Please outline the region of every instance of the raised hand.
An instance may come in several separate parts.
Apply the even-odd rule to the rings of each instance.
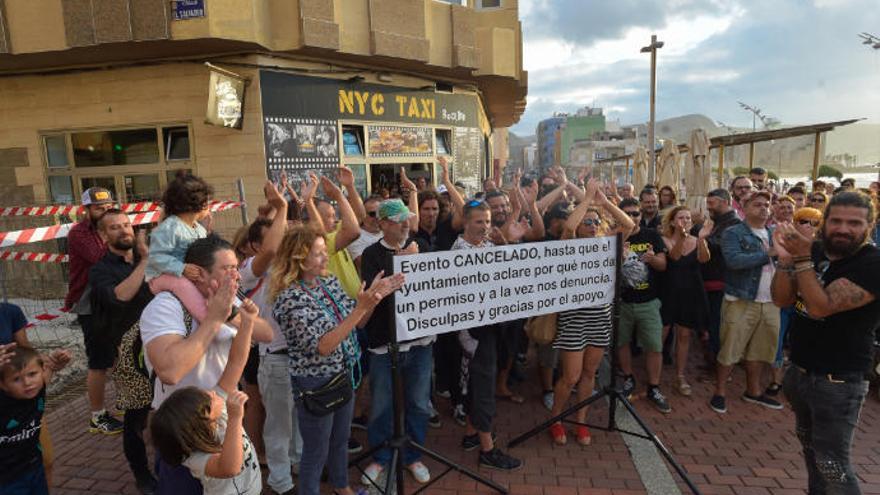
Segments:
[[[489,238],[494,244],[499,245],[504,245],[508,243],[508,241],[501,230],[497,227],[492,227],[492,228],[489,234]]]
[[[0,366],[2,366],[9,362],[12,356],[12,354],[16,346],[16,342],[11,342],[11,343],[0,345]]]
[[[146,260],[149,255],[149,248],[147,243],[146,234],[146,230],[142,229],[138,230],[135,236],[135,248],[140,260]]]
[[[228,319],[231,313],[237,288],[237,283],[233,281],[231,277],[225,277],[219,285],[213,281],[208,289],[208,296],[206,301],[207,309],[206,319],[224,322]]]
[[[286,201],[282,195],[276,187],[271,181],[266,181],[264,188],[264,194],[266,198],[269,205],[277,211],[287,205]]]
[[[773,233],[772,237],[774,242],[775,253],[780,263],[784,265],[789,265],[793,262],[793,257],[784,246],[784,232],[778,228]]]
[[[401,184],[401,188],[406,192],[410,192],[417,191],[416,185],[407,177],[405,168],[401,168],[400,176]]]
[[[707,218],[702,225],[701,229],[698,233],[698,239],[704,239],[708,238],[711,234],[714,227],[714,223],[711,218]]]
[[[335,199],[339,199],[342,195],[341,189],[328,178],[325,176],[320,177],[320,184],[324,193],[328,198]]]
[[[438,163],[441,169],[441,182],[444,183],[448,182],[449,178],[449,166],[446,157],[440,156],[438,158]]]
[[[351,169],[344,165],[341,165],[337,172],[337,177],[340,183],[343,187],[350,188],[354,188],[354,175]]]
[[[66,367],[71,360],[72,356],[69,350],[61,349],[52,352],[46,356],[46,367],[53,371],[58,371]]]
[[[230,420],[239,420],[243,417],[245,404],[249,397],[243,392],[238,390],[234,390],[227,396],[227,413]]]
[[[777,240],[777,232],[779,235],[777,245],[780,246],[794,257],[808,256],[811,254],[812,240],[801,233],[789,222],[779,223],[774,233],[774,240]]]
[[[302,183],[301,192],[302,199],[307,202],[313,200],[318,187],[318,180],[317,176],[313,173],[309,173],[309,177],[307,181],[305,179]]]

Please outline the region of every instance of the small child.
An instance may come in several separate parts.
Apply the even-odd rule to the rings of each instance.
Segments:
[[[254,320],[260,310],[251,300],[245,299],[240,306],[241,328],[233,340],[227,364],[215,389],[210,391],[194,387],[178,389],[165,399],[153,415],[150,425],[154,445],[165,461],[172,465],[184,464],[202,484],[205,495],[261,494],[262,484],[259,462],[255,450],[242,425],[244,406],[249,397],[236,388],[245,366],[249,352]]]
[[[210,216],[209,200],[213,192],[212,187],[200,178],[181,171],[174,180],[169,183],[163,195],[162,201],[166,217],[151,234],[148,263],[145,272],[145,277],[154,294],[164,291],[171,291],[184,305],[197,321],[202,321],[206,314],[206,303],[193,282],[200,274],[198,266],[184,263],[184,257],[190,245],[197,239],[206,237],[208,233],[206,228],[198,222]]]
[[[46,388],[54,372],[66,366],[70,360],[70,354],[64,350],[56,350],[47,357],[48,363],[44,364],[43,358],[34,349],[24,346],[0,346],[0,417],[0,493],[7,495],[48,495],[48,484],[44,468],[40,436],[45,404]]]

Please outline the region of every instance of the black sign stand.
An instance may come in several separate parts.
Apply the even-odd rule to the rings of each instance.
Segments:
[[[429,482],[419,488],[414,494],[421,493],[451,471],[457,471],[479,483],[491,488],[499,493],[507,494],[508,490],[502,486],[481,476],[477,473],[412,440],[405,432],[404,415],[404,402],[403,383],[399,366],[399,343],[397,337],[396,329],[393,328],[388,346],[392,384],[393,420],[393,432],[392,437],[381,444],[373,447],[349,461],[349,466],[355,466],[360,472],[365,473],[359,464],[364,460],[372,456],[376,451],[386,448],[391,449],[392,455],[390,464],[385,471],[386,475],[385,488],[379,487],[373,479],[369,482],[383,494],[387,495],[391,493],[391,482],[394,477],[396,484],[396,494],[405,495],[403,449],[412,449],[418,451],[446,467],[440,475],[432,478]],[[391,294],[392,302],[395,295]]]
[[[563,422],[585,426],[603,431],[617,432],[648,440],[655,446],[674,469],[693,493],[697,495],[701,493],[682,467],[674,458],[666,447],[640,416],[627,397],[623,396],[617,385],[617,338],[620,315],[619,305],[621,292],[623,238],[619,232],[617,236],[615,275],[615,292],[610,349],[612,369],[610,383],[597,393],[586,399],[566,409],[560,414],[547,420],[534,428],[512,439],[508,444],[508,448],[513,448],[544,431],[557,422]],[[584,424],[569,420],[567,417],[601,399],[609,398],[609,412],[607,425]],[[616,411],[618,403],[626,409],[638,424],[642,432],[637,432],[621,429],[616,424]]]

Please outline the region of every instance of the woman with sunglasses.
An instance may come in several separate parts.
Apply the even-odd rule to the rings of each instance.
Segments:
[[[810,196],[810,205],[811,207],[820,211],[824,211],[825,205],[827,204],[828,198],[827,193],[820,191],[813,191]]]
[[[557,323],[557,333],[552,346],[559,350],[562,373],[554,388],[554,399],[551,417],[560,414],[567,406],[573,387],[577,385],[577,401],[583,401],[593,393],[596,372],[610,340],[613,305],[607,304],[602,306],[581,308],[559,313]],[[634,220],[610,201],[602,191],[598,181],[591,179],[587,184],[585,198],[569,216],[563,229],[562,239],[589,238],[600,236],[612,236],[620,232],[625,238],[635,225]],[[567,444],[566,432],[560,421],[551,425],[550,432],[554,442],[559,445]],[[577,441],[581,446],[591,445],[591,436],[587,426],[579,425],[575,431]],[[596,207],[603,209],[613,217],[618,227],[613,230],[606,229],[600,212]],[[582,408],[576,412],[576,421],[583,424],[586,420],[587,408]]]
[[[772,368],[772,381],[765,391],[766,395],[773,397],[777,395],[781,389],[784,372],[784,347],[788,326],[795,312],[794,306],[780,308],[780,329],[777,348],[777,353]],[[823,213],[819,209],[811,207],[799,208],[794,214],[792,222],[796,230],[806,237],[811,239],[815,238],[823,220]],[[813,193],[812,197],[820,193]]]
[[[707,328],[709,320],[709,306],[701,272],[701,264],[709,262],[710,254],[706,239],[711,233],[713,225],[711,221],[705,222],[697,237],[690,235],[693,224],[690,210],[684,206],[678,206],[668,211],[664,217],[661,229],[662,238],[668,249],[667,260],[667,268],[662,277],[661,306],[661,315],[663,322],[663,342],[674,325],[675,329],[675,364],[677,375],[677,391],[685,397],[692,395],[692,390],[685,377],[685,373],[691,333],[696,329]]]

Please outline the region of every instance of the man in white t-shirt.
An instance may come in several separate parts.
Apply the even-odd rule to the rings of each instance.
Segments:
[[[726,396],[727,379],[733,366],[741,360],[745,362],[747,385],[742,397],[744,401],[772,409],[782,409],[782,404],[763,393],[761,380],[764,370],[775,361],[780,325],[780,312],[772,302],[770,288],[775,269],[772,259],[776,252],[771,243],[771,230],[765,226],[769,217],[771,194],[766,191],[756,191],[743,200],[744,221],[725,230],[722,236],[721,246],[725,265],[725,294],[721,309],[720,348],[717,358],[716,392],[710,401],[710,407],[719,414],[727,411]]]
[[[379,225],[378,214],[379,205],[383,199],[379,196],[375,195],[368,198],[364,201],[364,206],[366,215],[361,225],[359,238],[354,241],[348,246],[348,250],[359,272],[361,264],[360,258],[364,250],[368,247],[382,239],[383,235]]]
[[[207,299],[207,315],[203,322],[192,321],[191,328],[186,327],[183,304],[169,292],[159,293],[147,306],[141,315],[140,326],[147,367],[155,376],[153,407],[158,408],[168,395],[180,388],[194,386],[209,390],[216,387],[227,362],[232,340],[236,333],[237,316],[228,323],[239,282],[238,262],[231,245],[217,236],[195,240],[186,253],[185,262],[199,267],[200,276],[195,285]],[[190,493],[189,486],[196,486],[185,467],[172,467],[160,461],[158,470],[159,486],[157,493]],[[254,326],[253,339],[260,342],[272,341],[272,330],[265,320],[257,319]]]

